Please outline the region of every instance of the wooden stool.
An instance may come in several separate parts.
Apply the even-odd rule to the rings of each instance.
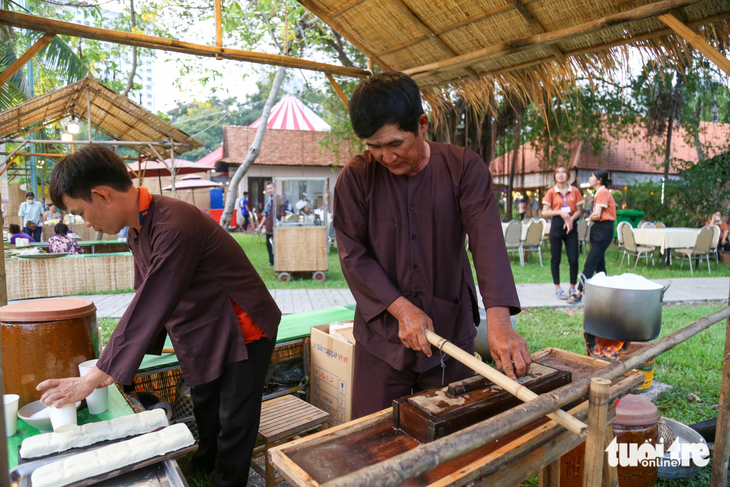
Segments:
[[[264,451],[265,459],[265,470],[252,461],[251,467],[265,479],[267,487],[272,487],[286,479],[283,477],[275,478],[275,469],[271,464],[267,453],[269,449],[281,443],[285,443],[298,437],[302,433],[320,428],[324,429],[326,422],[329,418],[329,414],[291,394],[263,402],[262,407],[258,432],[265,444],[254,449],[254,457]]]

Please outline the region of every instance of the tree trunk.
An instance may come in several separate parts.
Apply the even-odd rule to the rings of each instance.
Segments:
[[[258,129],[251,146],[246,157],[242,163],[238,168],[230,182],[224,211],[220,221],[221,225],[226,229],[231,221],[238,193],[238,189],[240,182],[251,165],[259,155],[270,112],[283,81],[286,67],[279,67],[270,92],[262,113]]]
[[[126,87],[122,95],[126,97],[131,90],[134,84],[134,79],[136,75],[137,61],[137,47],[133,45],[132,50],[132,66],[131,71],[128,78]],[[131,24],[132,32],[136,26],[136,22],[134,6],[134,0],[130,0]]]
[[[513,211],[513,195],[514,181],[518,160],[519,148],[519,144],[521,136],[521,104],[519,101],[515,101],[514,110],[514,136],[513,151],[508,186],[507,202],[508,204],[507,213],[510,220],[512,219]]]
[[[697,126],[694,135],[694,141],[696,149],[698,156],[698,160],[700,164],[704,164],[705,160],[704,156],[701,142],[699,134],[701,126],[701,119],[702,103],[701,98],[699,95],[698,97],[695,110],[695,117],[697,122]]]
[[[683,79],[681,73],[677,73],[677,81],[671,92],[671,97],[672,109],[670,113],[667,132],[666,149],[664,167],[664,179],[667,180],[669,176],[672,136],[674,121],[675,120],[679,102],[679,95]]]

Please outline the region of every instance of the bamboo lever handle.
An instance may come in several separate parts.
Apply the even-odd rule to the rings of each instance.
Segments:
[[[524,386],[516,382],[487,364],[449,342],[430,330],[425,330],[426,337],[429,342],[463,364],[469,367],[510,393],[525,402],[538,398],[539,396]],[[559,408],[547,416],[568,430],[581,437],[585,437],[587,433],[587,427],[584,423]]]

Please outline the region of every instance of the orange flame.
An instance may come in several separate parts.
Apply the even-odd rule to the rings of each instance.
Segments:
[[[626,342],[606,339],[605,338],[595,337],[596,343],[595,348],[593,352],[596,355],[603,356],[609,358],[614,359],[618,358],[621,350]]]

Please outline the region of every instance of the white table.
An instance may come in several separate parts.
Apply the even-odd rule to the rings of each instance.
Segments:
[[[695,245],[699,229],[675,227],[676,228],[645,228],[633,230],[636,244],[643,246],[647,246],[658,247],[663,255],[667,249],[692,248]]]

